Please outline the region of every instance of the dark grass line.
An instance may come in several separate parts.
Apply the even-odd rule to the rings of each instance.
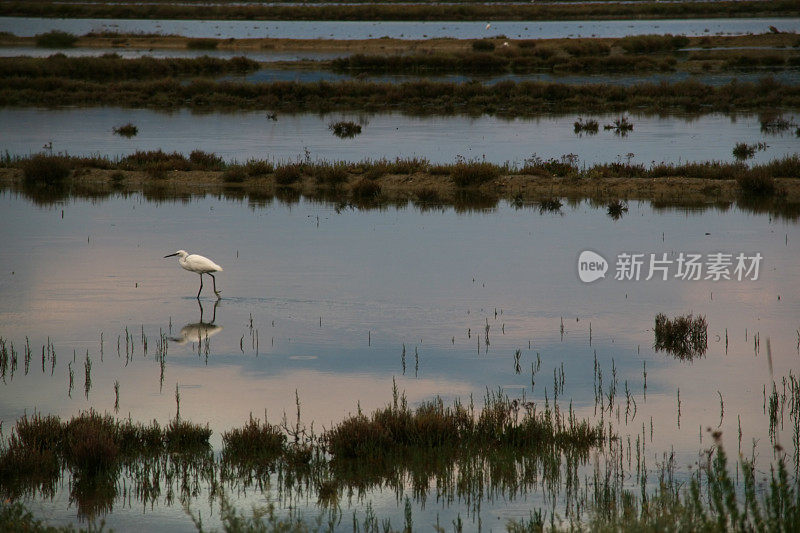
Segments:
[[[506,116],[532,116],[546,112],[570,111],[591,112],[614,112],[630,110],[710,112],[771,108],[784,109],[800,109],[800,86],[787,85],[767,77],[755,83],[730,83],[718,87],[691,81],[655,84],[649,83],[626,87],[603,84],[572,85],[556,83],[504,81],[493,85],[415,81],[396,84],[354,81],[305,83],[297,82],[248,83],[202,79],[184,83],[174,79],[139,81],[101,82],[50,77],[42,78],[8,77],[0,88],[0,106],[117,105],[132,107],[214,109],[264,109],[286,111],[327,112],[341,110],[385,111],[398,110],[413,114],[443,115],[461,113],[479,113]]]

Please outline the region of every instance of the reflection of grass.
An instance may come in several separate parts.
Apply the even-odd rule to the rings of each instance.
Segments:
[[[333,123],[329,125],[329,129],[338,137],[343,138],[351,138],[361,133],[362,128],[361,125],[351,121],[338,121],[340,122]]]
[[[670,320],[663,314],[659,313],[655,318],[655,351],[664,350],[682,359],[690,359],[705,354],[707,347],[707,323],[704,316],[682,315]]]

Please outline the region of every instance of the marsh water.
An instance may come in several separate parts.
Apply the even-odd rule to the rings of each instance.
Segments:
[[[741,18],[723,19],[568,21],[541,21],[529,22],[495,21],[488,29],[485,22],[452,22],[330,21],[242,21],[83,19],[65,19],[22,17],[0,17],[0,31],[6,31],[19,36],[32,36],[54,30],[66,31],[78,35],[94,32],[149,33],[204,38],[267,38],[320,39],[365,39],[385,37],[404,39],[450,38],[471,39],[503,35],[509,38],[618,37],[647,34],[680,34],[690,36],[715,35],[737,35],[767,33],[771,25],[784,32],[800,32],[800,18]]]
[[[606,420],[622,438],[645,439],[647,464],[653,467],[673,452],[679,472],[695,467],[711,440],[705,428],[719,428],[732,455],[737,448],[748,457],[755,445],[759,472],[767,474],[772,442],[791,442],[791,423],[773,433],[766,411],[766,394],[797,372],[800,289],[796,279],[800,240],[797,221],[730,205],[690,209],[631,202],[620,220],[609,218],[604,205],[572,201],[556,213],[502,203],[493,208],[423,208],[412,205],[363,210],[306,201],[249,200],[210,196],[149,200],[138,194],[47,203],[7,190],[0,194],[0,336],[20,350],[28,343],[33,355],[29,368],[20,366],[0,384],[0,420],[7,429],[26,412],[69,416],[90,408],[139,421],[165,423],[176,413],[175,388],[181,392],[181,417],[211,426],[213,448],[219,451],[222,431],[243,425],[251,414],[278,422],[283,412],[294,413],[296,391],[304,420],[325,429],[359,408],[368,412],[391,401],[393,379],[412,405],[435,397],[480,401],[489,389],[540,403],[553,398],[554,381],[564,378],[558,401],[583,417],[598,419],[592,367],[595,360],[608,387],[629,391],[637,412],[611,411]],[[434,486],[424,495],[387,487],[339,502],[344,518],[336,529],[351,529],[351,515],[373,512],[402,524],[405,498],[410,498],[415,525],[446,523],[460,516],[470,529],[501,530],[509,518],[527,517],[531,509],[554,506],[552,488],[488,488],[478,501],[438,497]],[[616,257],[626,251],[676,261],[679,253],[763,255],[757,279],[689,281],[674,277],[646,280],[646,263],[639,280],[615,280]],[[193,530],[181,504],[165,495],[145,501],[119,496],[105,520],[114,530]],[[708,317],[708,352],[690,361],[653,350],[653,319],[662,312],[670,316],[692,313]],[[223,297],[216,304],[207,285],[199,302],[195,297],[200,279],[162,256],[181,248],[208,255],[225,268],[216,278]],[[233,504],[243,509],[269,502],[318,516],[315,494],[286,499],[272,487],[231,492]],[[66,482],[50,497],[27,497],[29,509],[55,523],[76,522],[76,508]],[[606,278],[585,284],[578,277],[578,255],[588,248],[610,263]],[[205,527],[218,525],[218,516],[208,506],[208,487],[201,485],[187,502],[202,513]],[[170,338],[163,370],[152,354],[161,334]],[[85,387],[82,368],[91,359],[91,386]],[[51,345],[57,356],[40,363],[44,345]],[[69,368],[81,368],[70,390]],[[115,411],[115,381],[119,384],[118,407]]]
[[[311,159],[356,161],[364,159],[407,157],[425,157],[434,162],[451,163],[458,157],[522,165],[525,159],[535,154],[546,159],[574,153],[586,165],[627,160],[649,165],[653,162],[733,161],[732,149],[738,143],[767,143],[768,149],[757,153],[751,162],[764,162],[797,152],[798,141],[793,128],[778,134],[764,133],[761,127],[762,116],[754,114],[728,115],[722,114],[657,116],[628,114],[635,128],[624,137],[602,128],[621,115],[600,114],[584,115],[584,119],[595,118],[601,126],[596,135],[575,135],[573,124],[581,115],[575,114],[508,119],[492,116],[438,116],[418,117],[395,113],[278,114],[277,121],[269,120],[265,112],[195,113],[185,110],[168,113],[149,110],[114,108],[64,109],[0,108],[0,149],[18,155],[38,152],[52,141],[52,151],[80,155],[96,154],[119,157],[141,150],[161,149],[187,154],[196,149],[217,153],[226,160],[243,162],[251,158],[283,161],[306,157],[306,149]],[[355,138],[341,139],[331,133],[329,125],[340,120],[351,120],[362,124],[362,133]],[[113,134],[113,128],[129,122],[138,127],[138,135],[129,139]],[[790,122],[800,122],[800,117],[788,112],[784,117]]]

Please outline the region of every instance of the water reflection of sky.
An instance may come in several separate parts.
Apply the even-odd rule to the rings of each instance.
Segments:
[[[412,117],[397,113],[375,114],[348,113],[279,115],[277,121],[268,120],[265,112],[195,113],[185,110],[167,113],[138,109],[106,108],[68,109],[0,108],[0,150],[19,155],[39,152],[51,140],[54,152],[66,152],[73,155],[103,155],[119,157],[141,150],[160,149],[188,154],[195,149],[216,153],[229,161],[245,161],[251,158],[285,161],[303,157],[307,148],[313,159],[356,161],[369,158],[424,157],[434,162],[451,163],[459,156],[469,159],[483,159],[500,164],[508,162],[522,166],[524,159],[536,154],[544,158],[558,157],[570,153],[577,154],[581,163],[592,164],[625,160],[630,152],[634,163],[733,160],[732,149],[738,143],[767,143],[768,149],[757,153],[752,162],[764,162],[797,152],[797,139],[792,129],[777,135],[762,133],[758,114],[727,115],[717,113],[698,116],[674,115],[661,117],[632,114],[633,131],[623,138],[601,127],[612,122],[619,115],[601,114],[582,115],[599,121],[601,128],[596,135],[575,135],[572,124],[582,114],[509,119],[491,116],[448,116]],[[362,124],[362,134],[352,139],[340,139],[331,134],[328,125],[339,120],[353,120]],[[113,128],[129,122],[138,126],[138,136],[128,139],[113,134]],[[800,123],[796,114],[788,113],[785,118]]]
[[[29,336],[34,355],[29,376],[18,374],[0,389],[3,422],[9,424],[27,409],[66,415],[91,406],[110,411],[114,402],[113,382],[120,381],[121,412],[142,420],[166,420],[174,411],[174,386],[181,383],[183,416],[209,422],[217,432],[245,421],[249,413],[292,411],[295,388],[303,401],[304,414],[327,425],[357,408],[374,408],[389,400],[393,376],[414,402],[434,395],[482,397],[485,390],[503,386],[511,393],[542,399],[547,388],[552,399],[553,370],[565,365],[566,395],[582,413],[593,413],[592,374],[594,351],[608,381],[613,358],[620,384],[625,380],[641,396],[643,362],[648,369],[648,400],[638,406],[653,419],[662,438],[689,453],[694,448],[698,425],[718,424],[718,389],[725,398],[725,412],[742,414],[743,429],[757,433],[765,428],[761,408],[761,387],[768,379],[764,340],[771,338],[776,377],[796,367],[796,317],[800,315],[800,292],[792,276],[798,256],[796,225],[734,210],[692,215],[678,211],[656,214],[644,204],[635,204],[622,220],[614,222],[600,210],[583,205],[566,209],[562,216],[502,207],[490,213],[417,212],[413,209],[339,213],[313,203],[248,209],[238,203],[210,198],[179,203],[152,204],[135,197],[96,202],[71,201],[64,205],[41,209],[10,193],[2,194],[3,231],[0,240],[0,334],[19,348]],[[619,251],[666,252],[760,251],[766,259],[757,282],[621,282],[608,279],[584,286],[574,272],[578,252],[589,247],[612,259]],[[161,256],[179,247],[209,254],[226,269],[217,277],[224,296],[214,318],[220,329],[211,337],[208,357],[196,343],[171,343],[163,386],[153,354],[160,331],[172,336],[201,318],[194,294],[199,279]],[[691,364],[652,351],[652,323],[656,312],[706,314],[709,322],[709,354]],[[59,356],[53,374],[41,371],[39,353],[49,336]],[[94,363],[89,402],[83,395],[82,369],[87,350]],[[67,396],[67,363],[74,358],[78,376],[71,400]],[[679,387],[684,408],[681,431],[675,431],[675,393]],[[538,353],[543,363],[532,394],[530,368]],[[125,327],[136,345],[133,358],[125,364]],[[513,352],[521,349],[522,373],[515,374]],[[142,354],[141,328],[149,339],[149,356]],[[212,300],[204,300],[204,321],[211,321]],[[760,353],[754,355],[753,334],[762,336]],[[488,353],[484,344],[486,323],[490,325]],[[725,331],[729,337],[728,355],[724,351]],[[401,370],[404,344],[406,371]]]
[[[33,354],[28,376],[20,360],[16,375],[0,386],[0,419],[7,428],[25,411],[69,415],[90,407],[113,413],[115,380],[120,382],[120,416],[165,422],[175,414],[174,387],[180,385],[182,417],[210,424],[216,448],[223,430],[244,424],[250,413],[277,421],[284,411],[293,414],[296,390],[304,418],[324,428],[360,407],[368,411],[390,401],[393,378],[413,404],[438,394],[448,399],[473,397],[479,406],[486,391],[502,387],[509,395],[552,401],[554,372],[565,371],[564,408],[570,401],[580,416],[595,417],[593,367],[597,359],[606,393],[615,370],[623,412],[606,417],[625,435],[647,434],[647,459],[652,466],[673,448],[680,467],[695,461],[705,428],[719,426],[733,451],[740,421],[746,455],[754,438],[762,440],[760,460],[769,461],[768,422],[763,412],[762,387],[771,384],[765,342],[770,339],[776,381],[796,370],[800,289],[795,280],[799,235],[796,224],[732,209],[721,211],[654,210],[645,203],[633,203],[624,218],[615,222],[600,209],[584,204],[564,208],[562,215],[502,206],[490,211],[457,214],[450,210],[420,212],[413,208],[338,212],[327,206],[303,202],[291,206],[275,203],[259,207],[212,197],[154,204],[136,196],[97,201],[75,200],[40,208],[9,191],[0,195],[0,335],[20,350],[28,336]],[[611,260],[621,251],[661,253],[761,252],[765,258],[758,282],[616,281],[610,278],[585,286],[576,275],[576,259],[583,249],[592,249]],[[706,356],[687,363],[653,351],[653,318],[656,312],[706,314],[710,347]],[[209,291],[200,304],[194,299],[198,278],[162,256],[180,247],[206,254],[226,268],[217,278],[224,297],[215,311]],[[135,529],[140,520],[176,531],[188,526],[181,510],[157,505],[143,516],[135,504],[132,509],[117,509],[109,522],[121,530]],[[219,329],[210,337],[208,350],[194,342],[170,343],[163,378],[154,354],[160,333],[171,336],[211,320]],[[485,522],[526,513],[538,495],[485,505]],[[75,518],[61,491],[54,502],[42,503],[46,515],[69,521]],[[369,496],[378,510],[402,515],[392,493]],[[40,354],[49,336],[58,360],[42,372]],[[636,417],[625,421],[625,385],[638,405]],[[92,361],[92,387],[86,400],[83,373],[87,352]],[[459,506],[431,507],[425,516],[456,514]],[[68,363],[75,369],[75,388],[68,397]],[[125,328],[135,346],[126,358]],[[148,355],[142,354],[141,331],[148,337]],[[516,374],[514,351],[520,350],[521,373]],[[677,428],[677,389],[683,407]],[[542,363],[531,384],[531,364]],[[756,333],[762,338],[759,351],[753,347]],[[720,424],[720,394],[724,400],[724,417]],[[642,369],[647,368],[646,398]],[[236,504],[247,509],[245,495]],[[488,323],[490,345],[484,343]]]
[[[64,19],[21,17],[0,17],[0,31],[7,31],[19,36],[31,36],[55,29],[81,35],[91,32],[148,33],[173,34],[191,37],[222,38],[362,39],[387,37],[405,39],[419,39],[443,37],[470,39],[503,35],[509,38],[618,37],[645,34],[681,34],[689,36],[714,35],[741,35],[749,33],[766,33],[772,25],[785,32],[800,31],[800,18],[761,18],[649,20],[551,21],[516,22],[512,21],[493,21],[487,30],[485,21],[466,22],[378,21],[226,21],[168,20],[78,19]]]

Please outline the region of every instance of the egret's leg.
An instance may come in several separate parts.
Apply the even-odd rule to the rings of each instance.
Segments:
[[[213,284],[213,288],[215,295],[217,295],[219,297],[220,292],[216,290],[215,277],[213,274],[209,273],[207,274],[212,277]]]
[[[200,273],[200,279],[201,283],[200,284],[200,288],[197,294],[197,299],[199,299],[203,286],[203,282],[202,273]]]

